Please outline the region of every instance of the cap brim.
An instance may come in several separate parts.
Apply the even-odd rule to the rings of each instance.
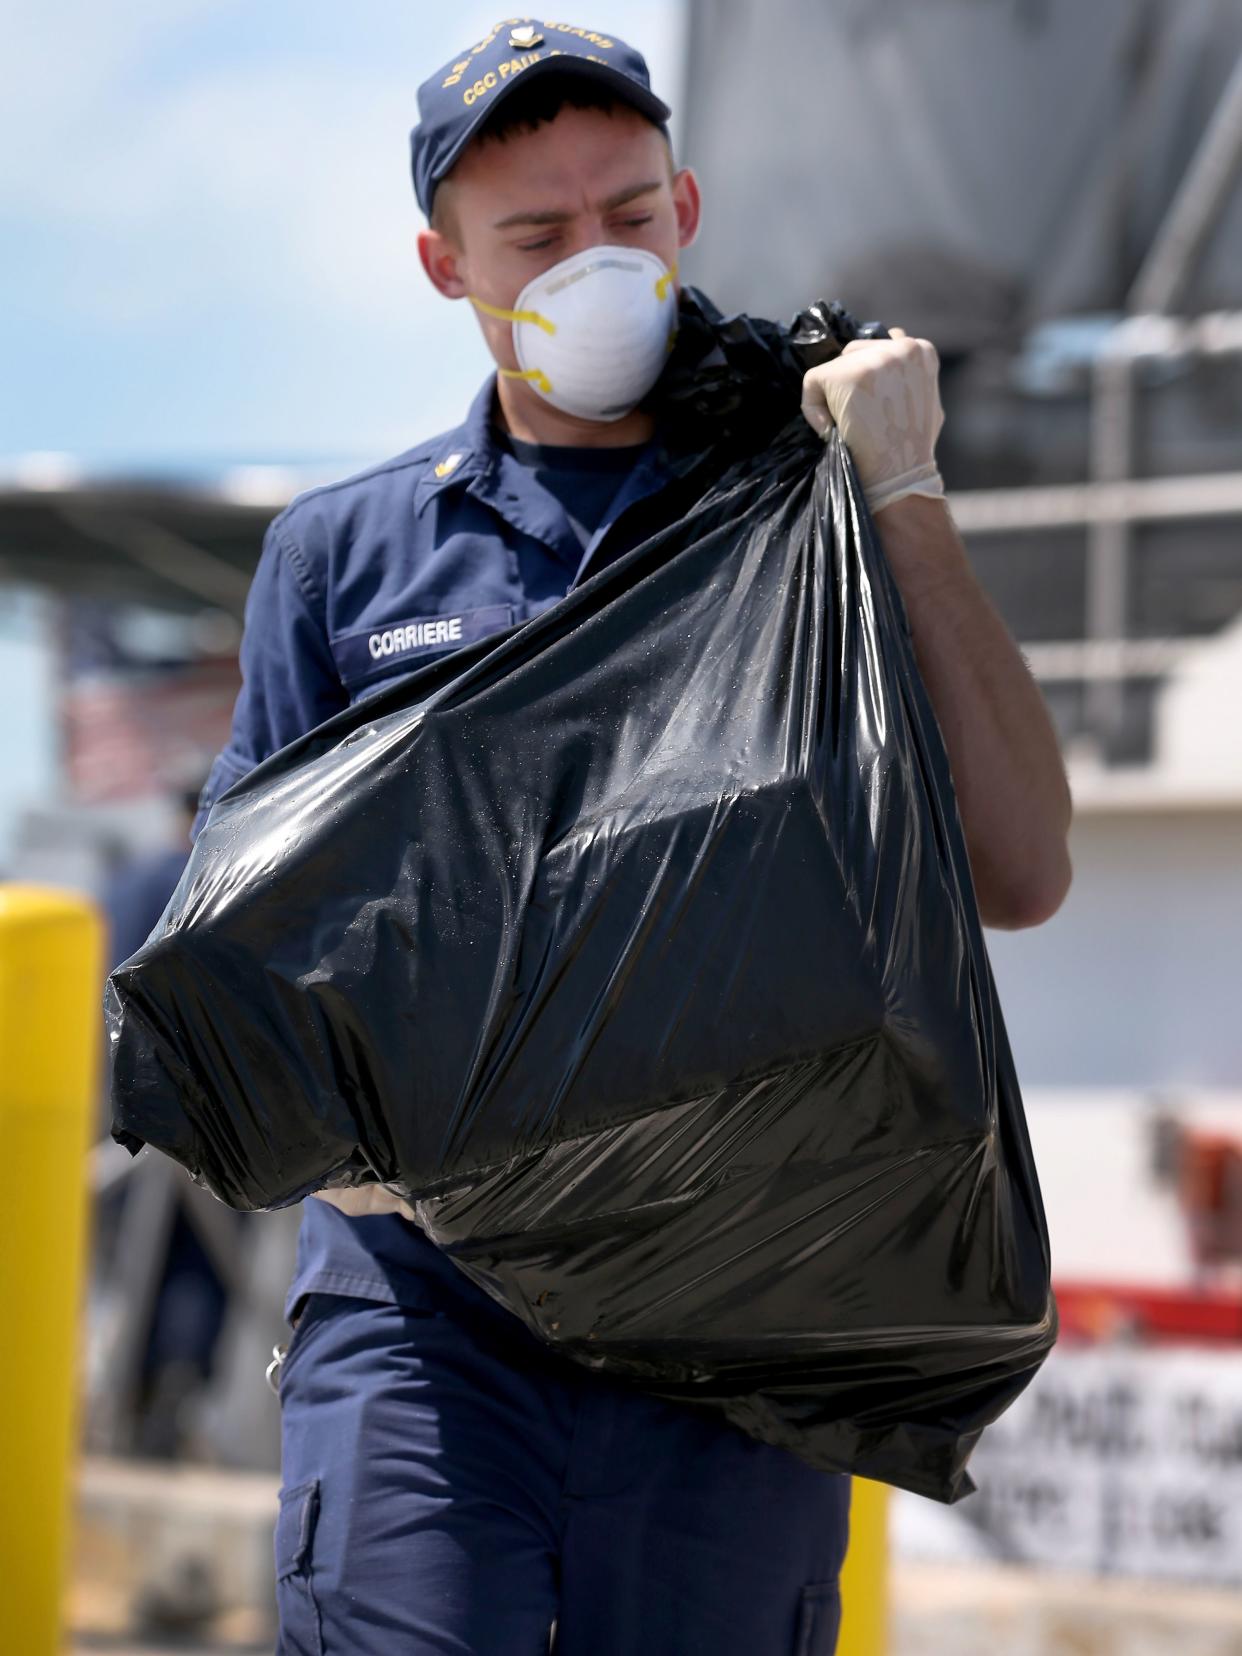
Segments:
[[[627,103],[658,124],[663,125],[671,118],[671,109],[652,93],[621,71],[604,64],[566,52],[539,60],[505,82],[471,122],[428,180],[433,185],[441,181],[451,169],[477,131],[516,89],[530,84],[533,77],[549,73],[580,76],[593,79],[615,91],[620,101]]]

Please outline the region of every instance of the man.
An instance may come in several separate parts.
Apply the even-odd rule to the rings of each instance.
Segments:
[[[566,1363],[463,1277],[416,1229],[409,1210],[380,1190],[307,1201],[287,1313],[297,1329],[280,1371],[285,1471],[275,1548],[283,1651],[524,1656],[553,1647],[564,1656],[750,1656],[835,1649],[838,1575],[846,1543],[848,1480],[819,1472],[707,1415],[647,1397]],[[658,526],[664,488],[676,467],[678,432],[658,414],[658,382],[676,319],[678,253],[694,239],[701,209],[693,172],[675,167],[643,59],[613,36],[529,19],[502,23],[422,86],[412,148],[415,193],[431,224],[418,241],[423,267],[438,292],[471,306],[497,366],[461,427],[357,476],[298,497],[270,526],[249,602],[234,732],[205,789],[202,807],[259,760],[331,714],[429,659],[534,615]],[[916,648],[947,742],[984,919],[1002,927],[1037,924],[1056,910],[1068,885],[1068,792],[1048,715],[1015,647],[975,583],[947,512],[933,451],[941,419],[932,346],[903,336],[855,345],[804,380],[803,413],[818,431],[835,419],[850,446],[908,608]]]

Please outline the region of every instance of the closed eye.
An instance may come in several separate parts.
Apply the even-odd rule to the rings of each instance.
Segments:
[[[555,234],[551,234],[532,241],[516,244],[521,252],[538,252],[546,249],[554,244],[557,238]],[[652,222],[653,215],[648,213],[643,215],[631,216],[619,221],[620,225],[626,228],[639,228]]]

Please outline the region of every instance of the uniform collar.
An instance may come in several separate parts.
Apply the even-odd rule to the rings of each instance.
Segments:
[[[496,377],[494,373],[487,378],[472,402],[463,424],[442,436],[415,491],[414,510],[419,514],[432,498],[442,493],[469,485],[474,480],[485,477],[494,467],[499,452],[492,424],[492,416]]]
[[[485,381],[473,400],[463,423],[441,437],[425,473],[417,486],[414,499],[415,510],[419,513],[433,496],[465,486],[494,472],[506,450],[498,443],[493,420],[497,376],[493,372]],[[678,452],[678,445],[671,443],[673,422],[660,420],[658,416],[655,443],[651,459],[653,465],[677,475],[697,458],[697,454]]]
[[[469,494],[497,513],[514,529],[537,540],[573,570],[581,557],[581,546],[560,503],[539,484],[499,440],[494,424],[496,376],[493,372],[479,389],[463,425],[441,438],[415,491],[413,505],[416,516],[435,500]]]
[[[412,509],[418,515],[435,499],[465,492],[486,503],[515,528],[543,543],[583,579],[589,565],[596,565],[599,548],[620,511],[685,473],[701,456],[682,450],[672,441],[677,422],[658,417],[653,446],[624,485],[607,521],[599,527],[585,555],[559,502],[530,479],[528,472],[499,440],[493,423],[496,377],[493,372],[477,392],[463,424],[441,437],[415,490]]]

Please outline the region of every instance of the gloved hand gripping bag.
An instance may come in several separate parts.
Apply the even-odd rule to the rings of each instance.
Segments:
[[[1047,1237],[1019,1094],[983,940],[945,754],[915,663],[906,618],[842,443],[818,444],[798,417],[759,452],[733,458],[683,516],[504,640],[443,661],[330,721],[255,769],[217,802],[159,927],[108,983],[115,1137],[133,1150],[150,1141],[231,1206],[271,1209],[325,1186],[381,1181],[413,1203],[422,1227],[465,1273],[569,1358],[663,1396],[707,1407],[823,1469],[852,1471],[950,1501],[972,1489],[965,1462],[979,1434],[1027,1384],[1056,1337]]]

